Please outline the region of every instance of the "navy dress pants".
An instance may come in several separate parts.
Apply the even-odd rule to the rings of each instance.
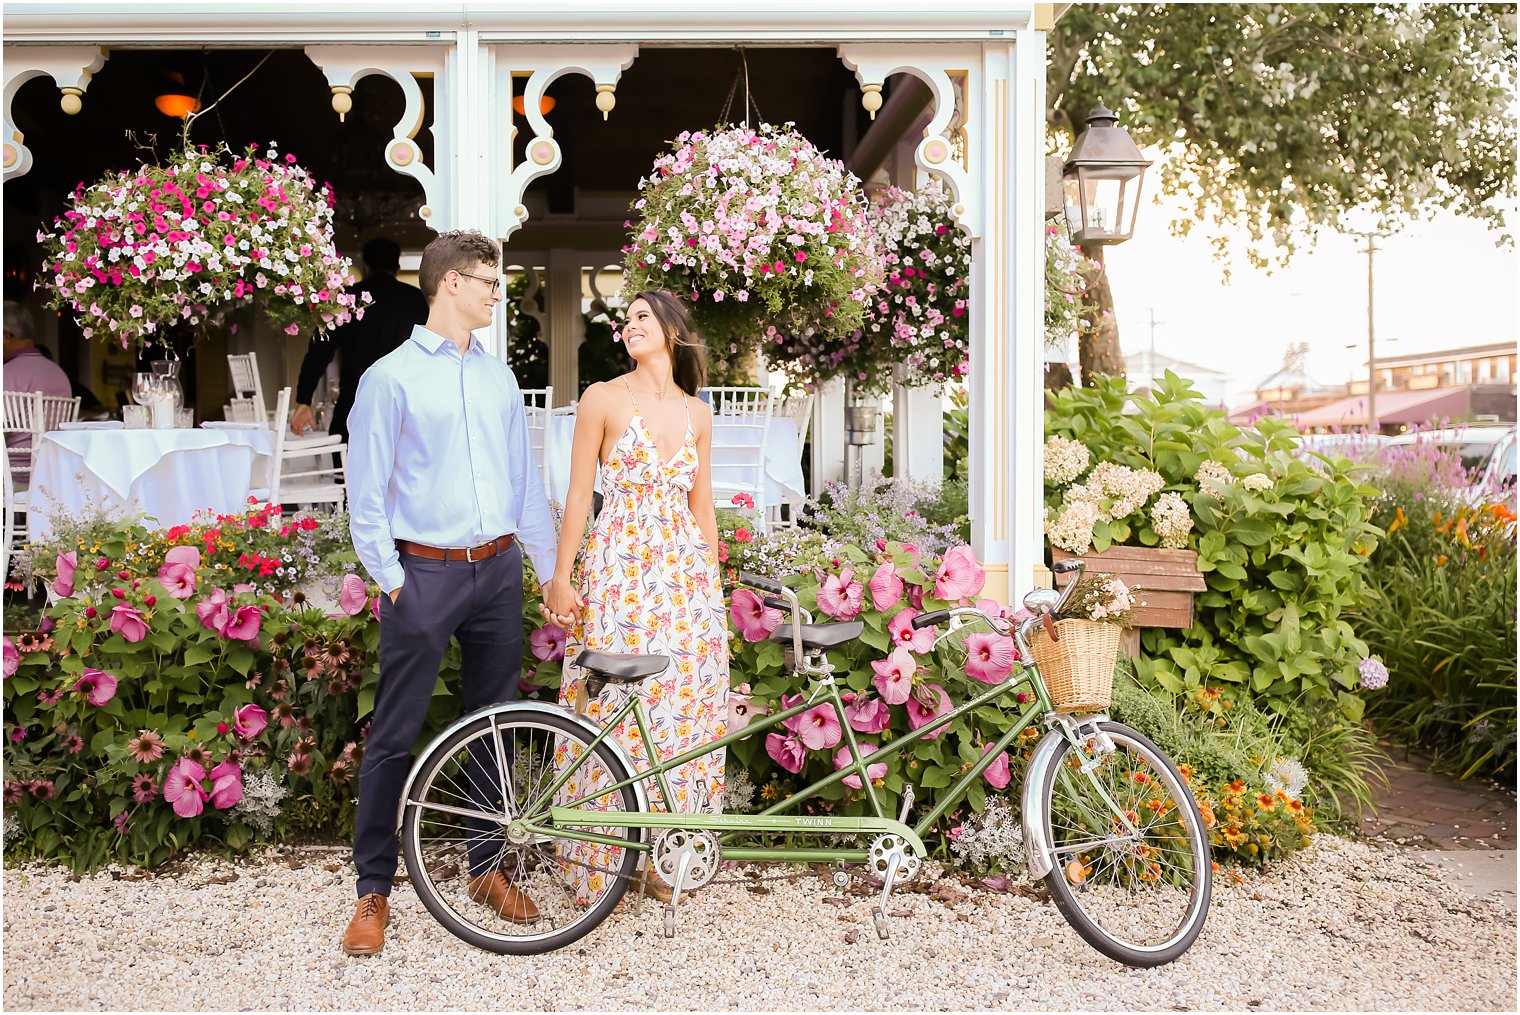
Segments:
[[[401,794],[427,713],[450,636],[458,638],[462,652],[462,706],[464,713],[517,698],[523,650],[522,595],[523,570],[521,545],[515,542],[509,549],[479,562],[437,561],[402,553],[400,557],[406,577],[395,604],[386,595],[381,598],[380,675],[359,777],[354,853],[358,873],[357,894],[389,894],[398,863],[396,835]],[[469,854],[472,876],[493,868],[503,848],[500,826],[471,823]],[[469,785],[497,786],[495,775],[485,778],[472,771]],[[478,800],[481,808],[496,810],[497,800]],[[471,770],[495,759],[482,758],[470,761]]]

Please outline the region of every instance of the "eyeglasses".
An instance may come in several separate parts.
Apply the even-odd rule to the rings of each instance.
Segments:
[[[489,283],[491,287],[491,293],[494,295],[499,291],[501,283],[500,277],[489,277],[476,275],[460,271],[457,273],[462,276]]]

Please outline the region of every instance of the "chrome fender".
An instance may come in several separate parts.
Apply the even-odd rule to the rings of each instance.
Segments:
[[[492,713],[527,712],[551,715],[567,719],[582,728],[590,741],[601,734],[602,728],[562,706],[539,701],[517,701],[486,706],[458,719],[432,740],[436,743],[450,736],[466,725]],[[404,820],[405,810],[421,766],[429,751],[425,750],[413,765],[405,782],[398,809],[397,828],[399,833]],[[609,736],[604,742],[624,764],[630,775],[637,773],[638,768],[619,742]],[[640,781],[633,784],[640,812],[648,812],[650,808],[644,783]]]
[[[1038,792],[1045,780],[1050,765],[1054,763],[1056,751],[1065,740],[1059,729],[1050,729],[1037,743],[1027,767],[1021,795],[1021,815],[1028,870],[1031,881],[1040,881],[1054,869],[1053,850],[1044,828],[1044,814],[1039,812]]]

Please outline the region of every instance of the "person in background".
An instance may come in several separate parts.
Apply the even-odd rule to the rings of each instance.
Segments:
[[[347,423],[361,376],[375,362],[400,347],[412,334],[414,326],[427,322],[429,305],[420,290],[395,278],[399,269],[400,247],[388,238],[374,238],[363,246],[361,281],[347,287],[347,292],[358,296],[363,315],[355,317],[326,336],[313,336],[300,371],[290,423],[292,433],[300,437],[315,425],[311,402],[315,391],[335,352],[340,352],[339,391],[328,431],[349,439]],[[372,302],[363,301],[366,292]]]
[[[70,375],[71,396],[80,398],[79,414],[82,419],[102,419],[107,417],[108,411],[90,387],[74,377]],[[52,350],[44,346],[37,346],[39,353],[51,362],[56,363]]]
[[[70,380],[63,370],[43,354],[36,344],[33,318],[29,310],[16,301],[6,300],[3,305],[3,388],[7,391],[31,392],[40,391],[46,396],[73,397]],[[11,433],[6,436],[6,447],[31,447],[31,435],[27,433]]]

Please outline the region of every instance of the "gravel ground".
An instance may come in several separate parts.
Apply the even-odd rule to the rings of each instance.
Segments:
[[[1203,936],[1179,962],[1155,970],[1131,970],[1108,961],[1081,941],[1047,900],[1013,892],[960,891],[953,882],[938,882],[935,892],[898,894],[890,941],[876,939],[866,898],[825,905],[833,887],[811,874],[766,883],[764,893],[742,884],[711,885],[682,908],[675,940],[659,939],[655,906],[636,917],[625,907],[574,948],[532,958],[500,957],[471,948],[436,926],[408,886],[397,886],[387,949],[376,959],[345,959],[337,943],[352,909],[351,871],[340,852],[296,851],[237,865],[211,860],[137,881],[119,871],[77,881],[58,868],[19,867],[4,871],[4,1007],[10,1010],[487,1009],[498,1010],[967,1009],[1514,1010],[1516,1006],[1516,919],[1499,904],[1473,897],[1410,851],[1321,835],[1316,844],[1268,875],[1220,876]]]

